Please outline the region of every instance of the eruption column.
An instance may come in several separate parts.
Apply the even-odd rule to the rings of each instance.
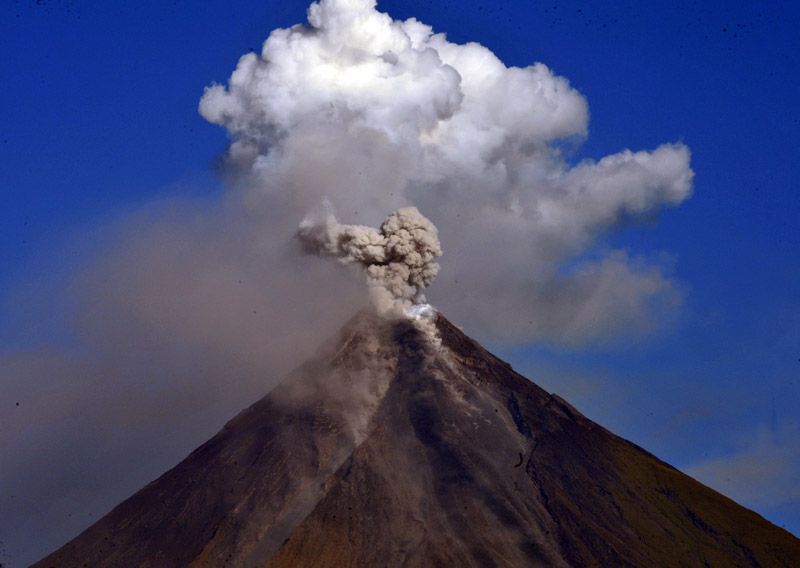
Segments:
[[[367,226],[341,224],[329,209],[321,219],[306,217],[299,226],[298,235],[306,250],[314,254],[335,256],[344,264],[360,264],[364,268],[373,303],[382,315],[406,315],[413,305],[424,304],[426,300],[422,292],[433,280],[440,269],[435,259],[442,255],[437,227],[414,207],[404,207],[387,216],[378,230]]]

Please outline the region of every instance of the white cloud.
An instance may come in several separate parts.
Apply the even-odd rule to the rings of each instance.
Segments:
[[[323,0],[309,8],[309,25],[273,31],[260,52],[243,55],[227,86],[210,86],[201,100],[200,111],[209,121],[225,126],[232,138],[227,162],[249,192],[252,203],[279,203],[286,216],[297,221],[326,198],[344,221],[375,224],[393,209],[413,204],[437,225],[443,242],[442,278],[429,295],[441,309],[479,334],[520,341],[541,338],[574,342],[604,338],[623,328],[648,329],[660,314],[651,308],[678,305],[680,296],[661,268],[617,251],[591,261],[585,259],[603,233],[621,221],[651,215],[664,207],[679,204],[691,194],[693,171],[687,146],[667,143],[652,151],[628,151],[570,166],[559,149],[559,141],[586,136],[589,110],[583,96],[541,62],[524,68],[506,67],[491,51],[477,44],[456,45],[417,20],[394,21],[367,0]],[[577,270],[565,271],[565,266],[581,263]]]

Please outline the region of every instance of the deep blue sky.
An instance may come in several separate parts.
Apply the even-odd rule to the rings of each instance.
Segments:
[[[590,416],[683,469],[713,458],[774,459],[785,469],[777,476],[753,474],[722,489],[800,535],[800,442],[791,435],[800,433],[800,159],[800,10],[795,3],[625,2],[616,3],[488,2],[391,0],[378,5],[396,18],[417,17],[458,42],[480,41],[511,66],[543,61],[587,97],[591,114],[589,138],[577,157],[600,157],[624,149],[651,149],[664,142],[681,140],[691,148],[696,179],[694,196],[679,208],[665,212],[649,226],[628,228],[608,237],[610,243],[652,255],[669,254],[688,299],[678,322],[646,342],[575,351],[538,347],[503,351],[513,364],[549,388],[565,395]],[[240,55],[259,46],[270,30],[305,21],[306,1],[108,2],[102,3],[16,0],[0,7],[0,126],[0,291],[21,284],[41,270],[69,270],[73,253],[92,241],[92,228],[155,197],[178,190],[204,194],[220,191],[213,164],[227,143],[223,129],[206,123],[196,112],[205,85],[226,80]],[[0,339],[6,347],[23,345],[29,336],[5,310],[0,312]],[[763,500],[737,495],[745,482],[777,495]]]

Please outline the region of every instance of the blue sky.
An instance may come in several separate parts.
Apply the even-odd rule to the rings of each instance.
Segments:
[[[415,16],[458,42],[476,41],[492,49],[508,66],[543,61],[587,97],[591,114],[589,137],[572,159],[598,158],[625,148],[654,148],[665,141],[682,141],[690,147],[696,179],[692,198],[645,224],[622,228],[606,236],[605,244],[666,260],[686,297],[678,318],[644,340],[583,348],[495,345],[515,366],[551,390],[562,393],[590,417],[752,507],[776,523],[800,535],[800,192],[800,83],[798,41],[800,10],[792,3],[617,3],[461,2],[380,1],[379,8],[399,19]],[[223,190],[216,172],[219,156],[227,144],[225,131],[201,119],[196,108],[205,85],[225,81],[239,56],[259,46],[270,30],[305,21],[305,1],[244,1],[104,3],[17,0],[0,7],[0,69],[6,81],[0,96],[0,290],[5,298],[0,317],[0,338],[5,352],[62,339],[64,324],[59,296],[27,306],[13,305],[20,291],[67,274],[96,247],[104,226],[156,198],[177,193],[213,198]]]

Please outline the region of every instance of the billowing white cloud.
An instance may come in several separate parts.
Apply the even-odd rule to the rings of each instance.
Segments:
[[[324,0],[309,7],[307,25],[272,31],[260,52],[243,55],[227,84],[209,87],[200,102],[200,114],[230,132],[229,166],[249,192],[252,203],[278,203],[297,221],[327,199],[343,222],[375,223],[396,208],[414,204],[438,226],[443,243],[442,276],[430,296],[441,309],[476,333],[513,340],[544,339],[579,341],[604,337],[620,329],[649,327],[655,316],[652,306],[678,305],[680,296],[660,268],[611,250],[606,258],[585,259],[603,233],[621,221],[651,215],[664,207],[679,204],[691,194],[693,172],[687,146],[667,143],[652,151],[624,152],[571,166],[562,154],[560,140],[579,140],[587,134],[588,110],[584,97],[541,62],[525,68],[506,67],[491,51],[477,44],[457,45],[417,20],[396,21],[378,11],[372,0]]]

